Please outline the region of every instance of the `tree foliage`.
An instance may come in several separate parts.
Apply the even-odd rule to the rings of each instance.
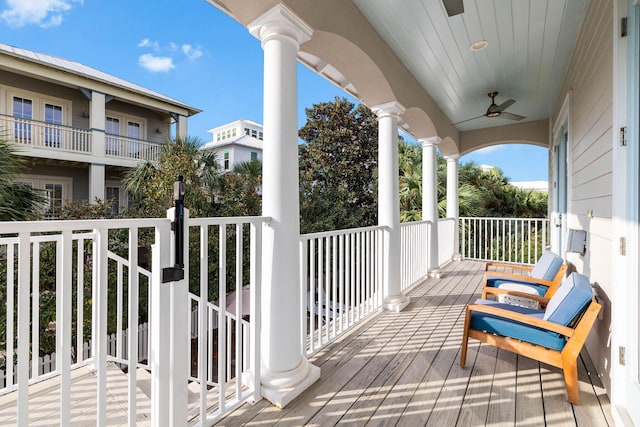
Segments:
[[[307,122],[299,131],[300,138],[307,142],[299,146],[300,198],[301,232],[306,233],[368,226],[377,224],[377,147],[378,133],[377,120],[374,114],[364,105],[357,106],[343,98],[335,98],[334,102],[328,102],[316,104],[306,110]]]
[[[33,220],[39,218],[39,208],[45,202],[44,195],[30,186],[20,183],[14,182],[26,169],[22,159],[19,155],[15,145],[6,140],[0,134],[0,221],[16,221]]]
[[[222,179],[219,166],[213,153],[200,150],[203,141],[195,137],[178,138],[173,141],[169,141],[163,146],[158,162],[154,164],[150,162],[142,163],[127,173],[123,180],[125,188],[136,202],[136,206],[149,216],[164,216],[164,212],[174,204],[173,193],[173,185],[179,175],[183,176],[185,184],[188,189],[185,196],[185,206],[189,207],[191,217],[209,216],[213,214],[213,204],[216,191],[220,188]]]

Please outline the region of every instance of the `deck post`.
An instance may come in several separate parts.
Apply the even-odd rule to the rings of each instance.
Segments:
[[[430,232],[427,243],[428,247],[428,273],[430,277],[441,277],[443,271],[439,270],[438,229],[437,183],[436,172],[437,165],[436,152],[436,146],[442,140],[438,137],[431,137],[418,140],[422,145],[422,180],[423,184],[422,191],[422,220],[430,222]]]
[[[153,426],[176,425],[184,425],[187,420],[188,371],[189,367],[188,356],[188,337],[187,320],[188,314],[187,291],[187,280],[185,279],[163,283],[163,268],[170,266],[173,258],[173,240],[168,221],[157,225],[155,236],[155,242],[152,248],[152,277],[150,325],[151,331],[150,365],[151,369],[151,420]],[[174,218],[174,207],[167,211],[168,218]],[[188,263],[188,255],[185,255],[185,277],[189,277],[186,267]],[[188,215],[185,208],[185,224],[187,223]],[[189,233],[184,233],[185,238]]]
[[[402,311],[410,302],[409,298],[402,293],[400,268],[401,258],[401,243],[399,205],[398,145],[398,122],[400,115],[404,113],[404,107],[394,101],[371,108],[378,115],[379,172],[378,223],[385,228],[383,239],[383,281],[383,306],[389,310]]]
[[[248,27],[252,35],[260,39],[264,53],[264,131],[263,172],[263,215],[271,218],[271,223],[263,228],[262,251],[262,282],[261,331],[262,395],[278,407],[283,407],[318,379],[320,375],[320,369],[310,364],[303,355],[301,337],[302,323],[300,302],[301,296],[299,253],[299,211],[297,109],[297,65],[296,60],[300,45],[311,38],[312,30],[283,4],[279,4],[251,23]]]
[[[99,158],[104,158],[106,151],[105,122],[105,110],[106,98],[105,94],[97,91],[91,91],[90,96],[90,106],[89,123],[91,131],[91,151],[94,157]],[[89,202],[94,204],[96,199],[105,200],[105,165],[98,163],[91,163],[89,169]]]

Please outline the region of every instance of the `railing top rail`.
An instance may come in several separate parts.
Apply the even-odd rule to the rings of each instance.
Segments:
[[[13,234],[27,231],[32,233],[43,232],[72,231],[79,230],[102,229],[115,229],[135,227],[140,228],[169,227],[171,219],[166,218],[130,218],[126,219],[100,219],[78,220],[64,220],[32,221],[0,222],[0,234]]]
[[[308,240],[323,237],[329,237],[348,234],[387,229],[389,227],[383,226],[368,226],[370,227],[355,228],[322,232],[313,233],[305,234],[301,235],[301,240]]]
[[[402,227],[408,227],[413,225],[430,224],[431,224],[431,221],[429,220],[421,220],[419,221],[404,222],[400,223],[401,228]]]
[[[542,217],[544,218],[536,217],[538,218],[517,217],[461,217],[458,219],[462,220],[466,220],[470,219],[475,220],[507,220],[528,221],[546,221],[549,219],[547,218]]]
[[[189,225],[192,226],[215,225],[234,224],[253,223],[251,224],[267,223],[267,224],[271,221],[271,217],[265,216],[238,216],[236,217],[213,217],[193,218],[189,218]]]

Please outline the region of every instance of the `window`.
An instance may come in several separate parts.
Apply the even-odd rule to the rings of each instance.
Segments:
[[[141,139],[141,127],[140,123],[128,121],[127,126],[127,134],[128,138],[139,140]],[[128,151],[127,153],[128,157],[138,158],[140,149],[139,142],[128,140]]]
[[[120,115],[113,112],[107,112],[105,125],[106,141],[106,154],[109,155],[133,158],[139,158],[142,144],[139,142],[145,138],[145,134],[146,121],[140,118],[129,116]]]
[[[259,140],[263,140],[263,132],[259,132],[258,134],[258,138]]]
[[[71,109],[71,101],[21,89],[13,88],[6,88],[7,111],[13,118],[13,124],[7,130],[18,144],[29,144],[44,147],[59,148],[64,145],[65,132],[62,127],[70,124],[68,113]]]
[[[72,189],[72,178],[67,177],[53,176],[25,175],[20,177],[16,182],[29,186],[35,189],[42,190],[45,201],[40,210],[40,212],[45,219],[55,219],[59,217],[62,208],[69,200]]]
[[[252,152],[250,153],[251,159],[251,161],[257,160],[258,157],[257,152]]]
[[[44,213],[45,218],[56,218],[60,215],[64,199],[63,196],[63,183],[45,183],[44,187],[45,193],[45,197],[46,201]]]
[[[228,151],[226,151],[223,156],[224,160],[224,168],[225,170],[229,170],[230,168],[230,156]]]
[[[238,129],[234,128],[232,130],[232,137],[235,137],[236,135],[237,130]]]
[[[59,126],[63,124],[63,119],[62,114],[63,110],[62,106],[45,103],[44,118],[45,123],[56,125],[58,126],[45,126],[45,146],[50,147],[61,148],[62,130]]]
[[[249,128],[245,128],[244,131],[244,132],[248,137],[250,134],[250,130]]]
[[[110,210],[114,215],[118,215],[120,211],[120,188],[116,186],[107,186],[105,194],[106,200],[111,200],[111,206]]]
[[[118,137],[120,133],[120,122],[118,118],[107,117],[105,122],[106,144],[106,153],[110,155],[119,155],[119,139]]]
[[[255,130],[251,130],[251,136],[255,138],[257,138],[257,131]]]
[[[14,126],[14,135],[18,143],[31,143],[32,136],[31,133],[31,123],[27,121],[33,119],[33,100],[14,96],[13,99],[13,115],[16,119]]]

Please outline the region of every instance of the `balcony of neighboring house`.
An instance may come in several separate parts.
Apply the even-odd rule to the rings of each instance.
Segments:
[[[401,224],[399,286],[412,301],[403,311],[385,310],[384,267],[390,228],[380,226],[298,236],[300,287],[281,297],[296,314],[300,335],[285,337],[299,347],[303,356],[322,371],[318,381],[280,410],[266,400],[261,362],[273,338],[264,334],[263,323],[279,321],[281,313],[268,311],[270,302],[263,283],[265,232],[272,224],[268,217],[183,218],[182,249],[175,237],[178,217],[170,210],[167,219],[136,219],[0,223],[2,313],[2,380],[0,387],[0,424],[61,425],[163,424],[160,420],[179,425],[374,424],[467,425],[521,424],[612,425],[609,401],[585,351],[579,361],[580,406],[568,403],[561,370],[484,344],[471,344],[466,369],[458,366],[465,306],[480,296],[485,260],[532,264],[550,241],[547,219],[450,218]],[[437,232],[438,277],[431,277],[428,270],[435,255],[428,243]],[[29,350],[47,346],[54,351],[38,354]],[[465,261],[450,261],[460,252]]]
[[[9,139],[19,146],[22,153],[33,157],[50,158],[62,160],[68,159],[90,161],[92,156],[104,157],[108,163],[110,159],[123,161],[132,165],[139,161],[157,161],[161,152],[162,143],[142,139],[140,134],[136,137],[121,135],[107,131],[105,138],[105,148],[103,153],[97,153],[93,152],[92,131],[88,129],[0,114],[0,136]]]

